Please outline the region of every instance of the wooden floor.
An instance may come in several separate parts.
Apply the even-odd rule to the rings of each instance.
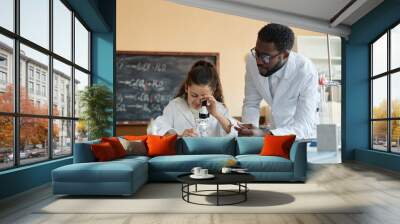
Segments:
[[[308,183],[316,183],[323,186],[327,189],[349,202],[354,201],[363,202],[368,205],[363,208],[361,213],[353,214],[235,214],[123,214],[36,214],[32,212],[40,206],[54,200],[48,185],[0,202],[0,223],[5,223],[9,224],[14,223],[44,224],[57,223],[82,223],[87,224],[91,223],[124,224],[132,223],[143,224],[155,224],[159,223],[166,224],[192,223],[205,224],[209,223],[212,224],[227,223],[231,224],[244,223],[248,224],[259,223],[302,223],[306,224],[319,223],[359,223],[400,224],[400,174],[391,172],[357,163],[344,163],[346,164],[324,165],[309,165]]]

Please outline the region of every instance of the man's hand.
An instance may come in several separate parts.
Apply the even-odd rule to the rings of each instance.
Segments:
[[[193,129],[185,129],[181,136],[182,137],[194,137],[198,136],[196,130],[192,128]]]
[[[273,135],[271,131],[267,130],[263,130],[258,128],[253,127],[253,125],[251,124],[242,124],[238,123],[238,126],[235,126],[235,128],[238,132],[239,136],[258,136]]]
[[[239,136],[254,136],[254,129],[252,124],[242,124],[238,123],[238,125],[234,127],[238,132]]]

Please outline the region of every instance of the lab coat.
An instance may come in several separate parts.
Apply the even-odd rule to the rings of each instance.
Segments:
[[[189,106],[185,99],[178,97],[169,102],[167,106],[164,109],[162,115],[156,118],[148,129],[148,134],[164,135],[168,132],[172,132],[181,135],[184,131],[186,129],[196,128],[195,118],[189,107]],[[230,116],[226,107],[221,103],[217,101],[217,111],[231,122],[232,126],[230,133],[226,133],[225,131],[219,123],[217,119],[210,115],[208,122],[208,136],[237,136],[237,132],[232,125],[237,125],[237,121]]]
[[[245,97],[242,110],[242,123],[250,123],[258,127],[260,114],[259,109],[261,100],[265,100],[271,109],[271,118],[272,124],[271,131],[273,135],[282,135],[295,134],[297,139],[308,139],[316,137],[316,125],[318,121],[317,106],[319,101],[318,82],[318,74],[312,62],[303,56],[294,52],[290,52],[286,65],[276,72],[281,72],[281,79],[273,97],[270,90],[269,79],[260,75],[257,66],[255,58],[249,54],[246,63],[245,88]]]

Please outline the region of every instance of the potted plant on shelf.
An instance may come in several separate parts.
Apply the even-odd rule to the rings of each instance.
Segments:
[[[99,84],[95,84],[87,87],[82,91],[80,92],[79,105],[82,108],[81,119],[87,128],[88,139],[90,140],[97,139],[103,137],[109,136],[109,132],[106,131],[111,127],[112,123],[111,119],[113,102],[112,97],[112,92],[105,85]]]

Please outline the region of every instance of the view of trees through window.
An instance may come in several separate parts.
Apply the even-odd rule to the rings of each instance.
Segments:
[[[90,84],[90,33],[86,27],[71,8],[62,0],[18,0],[19,4],[15,4],[16,0],[0,0],[0,7],[0,164],[0,170],[12,168],[24,165],[72,155],[74,142],[87,140],[86,126],[79,123],[79,93]],[[14,18],[19,14],[21,18]],[[20,20],[19,24],[13,23]]]
[[[371,142],[372,149],[396,153],[400,153],[400,74],[400,24],[388,30],[370,45],[371,57]]]

